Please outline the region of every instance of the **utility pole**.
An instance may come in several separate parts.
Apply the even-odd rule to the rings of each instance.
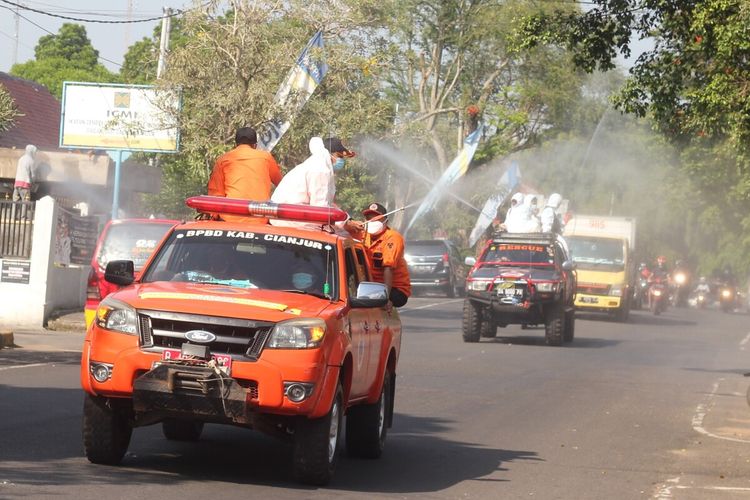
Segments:
[[[157,69],[157,79],[161,78],[166,67],[166,56],[168,48],[171,25],[171,16],[172,12],[171,8],[163,7],[163,14],[161,30],[160,47]]]
[[[15,30],[14,33],[14,50],[13,54],[12,65],[15,65],[18,61],[18,57],[19,39],[20,35],[19,30],[20,26],[19,21],[20,20],[19,13],[19,8],[20,7],[16,6],[14,17]]]

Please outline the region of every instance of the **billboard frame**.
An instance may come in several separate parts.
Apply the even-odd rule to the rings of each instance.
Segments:
[[[156,89],[156,85],[87,82],[69,81],[64,81],[62,95],[59,139],[58,144],[60,148],[75,150],[76,149],[89,149],[110,151],[159,153],[170,154],[178,153],[180,148],[181,130],[179,126],[175,126],[176,130],[175,143],[175,149],[147,149],[124,147],[109,147],[85,145],[64,145],[63,141],[65,121],[66,99],[66,89],[68,85],[95,87],[113,87],[131,89]],[[177,111],[181,112],[183,103],[182,100],[182,93],[178,88]]]

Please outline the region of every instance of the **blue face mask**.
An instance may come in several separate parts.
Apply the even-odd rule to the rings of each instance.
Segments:
[[[303,290],[307,289],[311,287],[313,283],[313,276],[308,273],[294,273],[292,276],[292,282],[295,289]]]
[[[337,158],[334,164],[333,165],[333,169],[336,173],[337,172],[343,169],[345,165],[346,161],[344,158]]]

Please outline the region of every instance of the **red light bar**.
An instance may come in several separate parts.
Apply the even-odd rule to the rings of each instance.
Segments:
[[[347,213],[338,208],[291,204],[280,204],[267,201],[260,202],[240,199],[203,195],[187,198],[186,205],[201,212],[210,212],[243,215],[247,215],[277,219],[291,220],[307,222],[330,223],[345,221],[348,217]]]

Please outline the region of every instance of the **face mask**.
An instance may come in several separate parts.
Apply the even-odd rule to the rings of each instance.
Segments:
[[[384,223],[381,221],[371,221],[367,223],[367,232],[372,235],[377,235],[384,231],[385,227]]]
[[[312,286],[313,282],[313,276],[308,273],[294,273],[292,276],[292,281],[293,285],[296,289],[300,289],[304,290]]]
[[[336,172],[342,170],[344,167],[346,162],[344,158],[337,158],[335,163],[333,165],[333,170]]]

